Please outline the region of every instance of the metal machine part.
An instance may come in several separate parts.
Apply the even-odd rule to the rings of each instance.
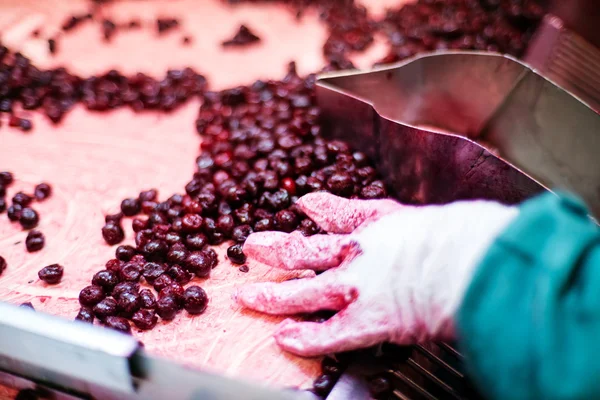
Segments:
[[[153,399],[226,400],[238,398],[241,392],[247,400],[266,400],[305,399],[302,392],[277,392],[241,381],[185,367],[178,364],[148,355],[133,337],[80,322],[74,322],[0,302],[0,384],[18,388],[37,388],[50,393],[57,399],[93,398],[104,399]]]
[[[469,380],[465,371],[463,356],[449,344],[443,343],[430,343],[408,347],[402,347],[386,344],[378,348],[378,354],[362,355],[360,364],[356,363],[350,366],[334,387],[326,400],[369,399],[367,380],[373,377],[385,377],[391,385],[391,390],[383,398],[391,400],[431,400],[440,399],[463,400],[477,400],[481,399]]]
[[[519,61],[508,56],[473,52],[443,52],[420,56],[368,72],[343,72],[321,76],[317,84],[317,96],[322,112],[323,131],[331,137],[343,139],[366,152],[376,165],[398,200],[413,204],[436,204],[467,199],[490,199],[509,204],[518,203],[545,190],[564,189],[577,193],[587,202],[596,218],[600,214],[600,117],[590,106]],[[384,373],[394,385],[389,399],[480,399],[465,375],[462,355],[449,344],[430,344],[404,348],[404,356],[379,361],[378,371]],[[352,370],[340,379],[329,397],[334,400],[337,393],[360,393],[365,387],[364,377]]]
[[[517,203],[546,189],[565,189],[577,193],[587,202],[595,216],[600,215],[600,133],[600,116],[584,103],[522,63],[508,56],[473,52],[444,52],[422,55],[400,63],[367,72],[346,72],[322,76],[317,83],[317,96],[322,110],[324,131],[335,137],[346,140],[368,153],[399,200],[411,204],[445,203],[456,200],[481,198],[497,200],[509,204]]]

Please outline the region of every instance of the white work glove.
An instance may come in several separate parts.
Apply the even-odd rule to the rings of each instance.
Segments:
[[[487,201],[468,201],[439,206],[404,206],[392,200],[348,200],[325,193],[312,193],[299,199],[297,205],[329,234],[305,237],[300,233],[262,232],[249,235],[243,249],[247,256],[276,268],[326,270],[321,275],[279,283],[259,283],[241,287],[236,294],[237,301],[248,308],[271,314],[290,314],[315,312],[321,310],[340,311],[324,323],[284,321],[275,334],[276,341],[282,348],[298,355],[309,356],[352,350],[386,342],[404,345],[431,339],[450,339],[454,337],[454,318],[476,267],[493,241],[518,214],[518,209]]]

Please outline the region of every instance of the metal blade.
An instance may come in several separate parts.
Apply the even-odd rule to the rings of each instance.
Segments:
[[[277,391],[218,375],[202,372],[162,359],[142,353],[134,363],[134,372],[143,377],[138,380],[137,399],[178,399],[201,400],[225,400],[236,399],[259,400],[281,400],[304,399],[303,392]]]
[[[125,334],[76,321],[71,321],[0,302],[0,381],[18,384],[22,387],[32,387],[27,382],[75,397],[106,399],[182,399],[227,400],[237,398],[252,400],[284,400],[301,398],[302,393],[277,391],[199,370],[185,367],[172,362],[154,357],[144,352],[135,338]]]

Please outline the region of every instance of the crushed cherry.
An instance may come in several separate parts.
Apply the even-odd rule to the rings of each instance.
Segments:
[[[173,283],[173,279],[168,275],[167,274],[163,274],[154,280],[154,281],[152,285],[157,292],[159,292],[164,288]]]
[[[246,26],[242,24],[238,29],[235,35],[230,39],[223,41],[222,45],[226,47],[229,46],[242,46],[261,41],[260,38],[255,34]]]
[[[143,330],[149,330],[155,327],[158,321],[158,318],[155,311],[151,309],[140,309],[134,313],[131,319],[135,326]]]
[[[162,319],[166,320],[170,320],[174,319],[176,315],[179,311],[179,306],[177,301],[173,297],[169,296],[161,297],[157,302],[156,307],[156,312]]]
[[[55,285],[53,284],[58,284],[61,280],[63,276],[64,270],[62,266],[58,264],[51,264],[41,269],[38,273],[38,278],[48,284]]]
[[[129,321],[125,318],[111,315],[105,318],[104,323],[108,328],[127,334],[131,334],[131,327]]]
[[[137,311],[141,306],[141,299],[139,293],[131,292],[124,292],[119,298],[117,302],[119,311],[120,311],[127,315],[130,315]]]
[[[148,289],[144,289],[139,292],[140,302],[140,304],[141,308],[146,309],[154,309],[156,306],[156,299],[153,293]]]
[[[31,229],[37,226],[39,222],[39,214],[33,209],[29,207],[25,207],[21,210],[19,218],[19,222],[24,229]]]
[[[4,257],[0,256],[0,275],[5,271],[7,267],[7,263]]]
[[[164,264],[160,263],[152,262],[147,262],[143,267],[142,274],[148,283],[153,284],[155,280],[165,273],[167,268]]]

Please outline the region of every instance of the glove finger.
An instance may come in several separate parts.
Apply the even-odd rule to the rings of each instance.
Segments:
[[[309,322],[298,322],[291,320],[284,321],[280,326],[274,336],[277,343],[285,350],[301,356],[309,357],[353,350],[371,346],[388,340],[387,327],[383,324],[372,323],[364,317],[365,313],[358,313],[359,306],[355,302],[325,322],[321,323]]]
[[[279,232],[259,232],[249,235],[243,247],[244,252],[247,256],[270,266],[288,270],[297,269],[309,269],[320,271],[338,266],[349,254],[354,246],[347,235],[317,235],[306,237],[297,231],[290,234]]]
[[[288,281],[277,283],[269,282],[252,284],[241,287],[237,293],[236,300],[246,307],[269,314],[288,314],[307,313],[322,310],[332,310],[337,311],[346,307],[358,297],[358,290],[352,285],[339,282],[338,276],[329,271],[315,277]]]
[[[324,230],[331,233],[350,233],[366,221],[385,215],[398,210],[404,206],[391,199],[371,200],[350,200],[327,193],[323,192],[318,192],[305,195],[298,200],[296,204],[301,210]]]

